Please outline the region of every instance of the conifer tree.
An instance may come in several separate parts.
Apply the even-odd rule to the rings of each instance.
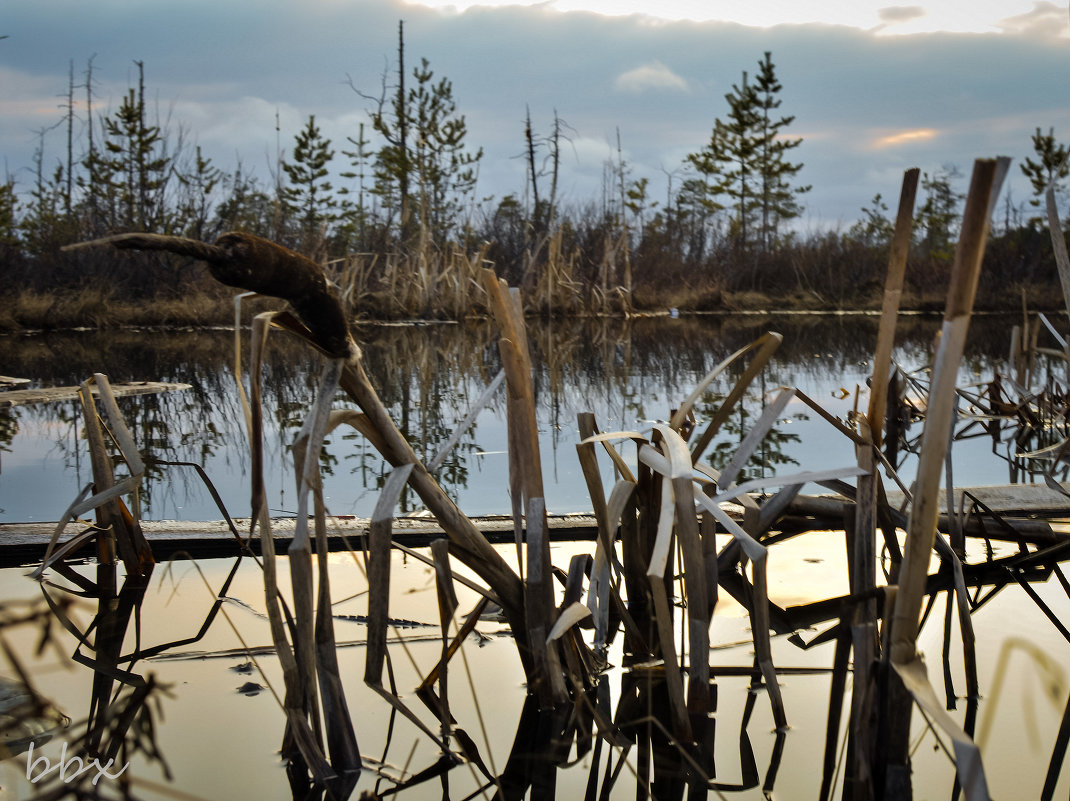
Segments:
[[[741,85],[733,85],[732,91],[724,96],[729,108],[726,120],[716,118],[709,143],[700,153],[688,155],[688,159],[704,178],[710,195],[728,197],[727,207],[731,210],[731,233],[738,249],[744,252],[748,248],[756,210],[758,205],[758,179],[756,159],[760,142],[755,132],[760,122],[757,91],[748,81],[748,75],[744,71]]]
[[[922,251],[930,260],[948,262],[953,258],[955,239],[952,226],[958,217],[960,202],[964,199],[964,195],[955,191],[951,185],[951,179],[959,176],[955,166],[944,166],[933,174],[923,173],[919,184],[926,199],[915,215],[915,227]]]
[[[16,197],[14,181],[10,179],[0,185],[0,254],[8,249],[15,249],[18,245],[16,209]]]
[[[176,174],[182,189],[177,203],[178,229],[184,231],[186,236],[199,240],[214,239],[217,231],[209,231],[209,225],[214,194],[223,179],[223,172],[212,164],[211,159],[203,155],[200,146],[196,146],[192,162],[182,171]]]
[[[344,178],[357,181],[356,198],[355,204],[349,197],[354,192],[346,187],[340,188],[338,195],[342,196],[340,217],[343,221],[341,225],[343,239],[349,240],[355,239],[359,248],[367,247],[365,234],[369,218],[369,214],[365,204],[366,176],[366,169],[373,154],[369,149],[370,140],[365,138],[365,123],[359,123],[357,138],[347,137],[347,141],[353,146],[354,150],[343,150],[342,153],[349,158],[353,169],[339,174]]]
[[[324,226],[333,221],[336,202],[332,194],[332,184],[326,179],[329,173],[328,166],[334,155],[334,151],[330,150],[330,140],[324,138],[315,122],[315,115],[310,115],[307,124],[296,136],[291,160],[282,162],[281,166],[289,182],[282,188],[282,199],[288,211],[299,216],[303,248],[316,247],[322,242]]]
[[[793,116],[774,117],[773,113],[782,103],[778,96],[782,88],[776,77],[770,52],[759,63],[758,80],[752,84],[744,71],[741,85],[732,85],[732,91],[724,96],[729,109],[725,119],[716,119],[709,143],[700,151],[689,155],[687,160],[701,176],[698,181],[686,185],[691,194],[706,194],[702,204],[708,213],[721,207],[730,210],[729,233],[739,252],[745,252],[757,243],[763,250],[774,246],[780,221],[797,216],[802,211],[796,196],[810,190],[808,186],[792,187],[790,181],[804,165],[787,161],[786,154],[800,144],[803,139],[785,139],[782,132],[794,120]]]
[[[767,251],[775,245],[780,222],[798,216],[802,210],[797,198],[810,189],[810,185],[791,187],[790,182],[804,164],[789,162],[786,158],[787,153],[800,145],[803,138],[787,139],[780,132],[794,121],[794,115],[775,118],[771,115],[782,103],[778,96],[783,87],[776,78],[770,51],[766,51],[760,63],[756,84],[759,110],[757,159],[760,178],[760,242],[762,249]]]
[[[391,102],[387,102],[385,84],[383,93],[375,100],[377,108],[370,114],[374,130],[386,141],[376,158],[374,193],[380,197],[387,208],[400,215],[401,240],[408,241],[419,224],[439,243],[449,235],[465,199],[475,188],[477,164],[482,156],[482,148],[470,153],[466,146],[467,128],[464,115],[457,114],[451,82],[446,77],[436,81],[426,58],[410,74],[416,83],[405,89],[403,26],[399,25],[399,81]]]
[[[114,115],[104,119],[106,137],[104,154],[101,158],[105,165],[104,174],[118,193],[119,213],[118,224],[125,228],[158,233],[164,231],[165,215],[164,192],[170,176],[173,161],[167,153],[160,126],[148,124],[145,101],[144,78],[144,63],[137,61],[139,80],[137,90],[131,88]]]
[[[1059,188],[1059,182],[1070,174],[1070,161],[1068,157],[1070,146],[1056,143],[1053,126],[1046,135],[1038,127],[1032,137],[1032,141],[1037,160],[1027,157],[1020,166],[1022,172],[1030,181],[1035,196],[1029,201],[1032,206],[1039,206],[1042,202],[1041,197],[1051,184]]]
[[[881,193],[877,193],[870,202],[869,206],[862,208],[863,218],[856,222],[848,231],[847,238],[855,240],[867,247],[882,248],[889,246],[894,232],[894,225],[888,216],[889,206],[883,201]]]

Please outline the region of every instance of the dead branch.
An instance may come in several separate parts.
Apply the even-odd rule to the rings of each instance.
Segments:
[[[218,281],[226,285],[286,300],[309,330],[316,344],[333,357],[347,358],[354,353],[354,345],[349,335],[344,312],[338,300],[330,290],[323,269],[311,260],[289,249],[257,236],[241,232],[228,232],[219,237],[213,245],[186,238],[144,233],[121,234],[67,246],[64,251],[107,245],[120,249],[164,251],[197,259],[206,262],[210,273]]]

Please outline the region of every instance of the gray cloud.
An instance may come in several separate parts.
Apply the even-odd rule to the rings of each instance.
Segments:
[[[1070,32],[1070,17],[1065,7],[1060,7],[1048,2],[1034,2],[1034,8],[1029,12],[1002,20],[998,26],[1003,31],[1028,37],[1049,38],[1066,38]]]
[[[892,24],[906,22],[926,16],[924,8],[920,6],[891,6],[878,9],[878,17],[882,22]]]
[[[29,185],[36,132],[58,121],[71,58],[79,81],[93,53],[97,109],[114,108],[136,76],[133,60],[144,59],[148,92],[176,132],[180,124],[220,166],[232,167],[236,154],[263,178],[276,150],[275,114],[282,148],[289,148],[304,119],[313,114],[339,154],[370,106],[346,85],[347,74],[362,91],[378,94],[384,73],[393,81],[398,19],[405,19],[407,64],[426,56],[437,75],[451,78],[458,110],[467,116],[470,143],[484,148],[479,194],[500,196],[524,191],[523,120],[528,106],[537,132],[549,133],[555,111],[572,127],[577,147],[564,149],[560,186],[574,204],[599,198],[603,157],[615,150],[617,129],[634,178],[649,177],[652,197],[663,198],[667,173],[679,172],[683,158],[707,142],[714,119],[726,112],[725,93],[770,50],[783,86],[781,112],[797,117],[788,132],[805,140],[793,156],[807,165],[798,178],[814,187],[805,199],[812,225],[850,222],[876,192],[895,197],[902,170],[915,165],[929,171],[956,162],[965,173],[974,156],[1028,155],[1032,130],[1052,126],[1063,140],[1070,139],[1070,111],[1056,92],[1070,67],[1070,51],[1032,23],[1050,14],[1049,3],[1007,25],[1003,34],[887,36],[841,26],[817,25],[752,28],[723,23],[658,23],[580,13],[561,14],[543,7],[475,7],[461,14],[405,5],[398,0],[274,0],[192,1],[160,11],[126,0],[48,0],[6,8],[0,57],[0,154],[23,190]],[[44,137],[46,164],[54,164],[63,150],[58,133]]]

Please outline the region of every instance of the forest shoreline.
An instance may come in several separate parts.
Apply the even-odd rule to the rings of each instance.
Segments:
[[[126,299],[97,288],[42,293],[28,290],[9,294],[0,311],[0,334],[19,334],[78,329],[106,330],[138,328],[186,329],[191,328],[234,328],[234,294],[224,289],[215,292],[199,290],[181,298]],[[824,314],[877,314],[881,307],[881,297],[876,294],[860,297],[849,304],[827,302],[819,296],[798,292],[781,295],[750,291],[746,292],[722,292],[712,299],[708,294],[674,295],[669,298],[634,293],[630,307],[583,311],[574,309],[549,316],[542,309],[529,309],[529,315],[567,319],[640,317],[682,315],[776,314],[788,312]],[[998,313],[1030,312],[1059,313],[1065,308],[1057,288],[1045,285],[1029,287],[1025,292],[980,292],[975,311]],[[466,315],[445,315],[438,313],[415,315],[380,314],[373,305],[364,304],[348,310],[351,324],[402,321],[455,322],[486,317],[486,310],[477,298]],[[901,313],[937,314],[943,311],[946,298],[939,292],[916,293],[906,292],[900,306]],[[247,314],[279,308],[284,303],[271,297],[246,301]]]

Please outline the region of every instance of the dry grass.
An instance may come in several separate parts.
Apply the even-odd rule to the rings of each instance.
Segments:
[[[99,329],[152,326],[182,327],[193,326],[230,325],[233,321],[233,301],[231,291],[195,292],[187,296],[138,301],[120,298],[113,289],[84,288],[47,293],[26,291],[7,296],[0,309],[0,331],[56,330],[85,327]]]

